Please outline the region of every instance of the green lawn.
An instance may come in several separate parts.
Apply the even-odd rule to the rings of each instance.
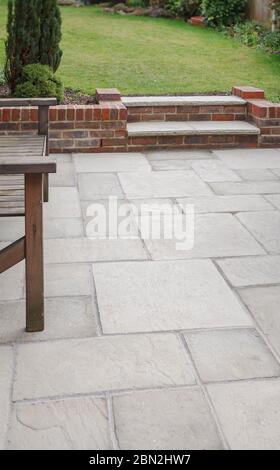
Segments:
[[[202,29],[191,26],[179,20],[157,19],[142,17],[127,17],[106,14],[96,7],[87,7],[79,8],[63,7],[63,41],[62,46],[64,53],[59,73],[66,86],[89,93],[93,92],[96,87],[118,87],[123,94],[152,94],[229,91],[233,85],[244,84],[251,84],[265,89],[268,97],[280,100],[280,57],[267,54],[261,51],[250,49],[210,29]],[[0,0],[0,65],[4,60],[4,46],[6,15],[6,0]]]

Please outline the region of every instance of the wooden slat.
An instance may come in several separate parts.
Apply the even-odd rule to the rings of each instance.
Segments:
[[[40,157],[44,155],[46,150],[46,136],[39,135],[0,135],[0,160],[14,158],[20,159],[20,162]],[[20,216],[24,215],[24,178],[23,174],[0,174],[0,217],[7,216]],[[47,189],[45,184],[44,189],[44,195]]]
[[[21,261],[25,258],[25,237],[22,237],[22,238],[16,241],[10,245],[6,247],[0,251],[0,273],[2,273],[13,266]]]
[[[19,217],[24,216],[25,210],[24,212],[24,208],[20,207],[8,208],[1,208],[0,206],[0,217]]]

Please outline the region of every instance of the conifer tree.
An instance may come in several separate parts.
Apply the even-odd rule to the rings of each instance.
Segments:
[[[8,36],[5,44],[6,48],[6,53],[5,76],[12,92],[13,93],[22,76],[22,70],[25,65],[38,62],[39,56],[40,26],[40,22],[37,11],[37,0],[9,0],[8,5],[8,17],[7,30]]]
[[[57,4],[57,0],[37,0],[39,8],[40,25],[41,35],[40,33],[39,56],[39,62],[52,68],[53,72],[57,70],[60,64],[62,52],[59,46],[61,39],[61,17],[60,10]]]
[[[22,80],[24,66],[39,63],[47,65],[55,72],[60,64],[62,53],[59,47],[61,36],[61,17],[59,8],[56,0],[8,0],[8,7],[7,38],[5,45],[6,51],[5,77],[12,93],[14,93],[16,87]]]

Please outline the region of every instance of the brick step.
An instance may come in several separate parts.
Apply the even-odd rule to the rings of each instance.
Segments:
[[[247,116],[247,102],[240,97],[232,96],[149,96],[147,97],[124,97],[122,100],[128,111],[128,122],[155,121],[218,121],[241,120],[245,120]]]
[[[193,121],[183,122],[152,122],[128,123],[128,149],[140,151],[150,148],[167,148],[171,147],[194,148],[243,147],[257,147],[260,130],[250,123],[242,121],[216,122]]]
[[[279,130],[279,134],[273,135],[264,135],[262,134],[259,139],[259,146],[262,147],[269,147],[273,148],[278,147],[280,146],[280,132]]]

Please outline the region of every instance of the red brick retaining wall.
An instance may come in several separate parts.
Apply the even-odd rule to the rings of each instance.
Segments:
[[[280,147],[280,104],[276,104],[266,101],[262,90],[251,87],[233,87],[233,93],[247,100],[247,105],[199,106],[167,106],[127,107],[122,103],[120,93],[114,89],[96,90],[96,96],[97,104],[87,105],[72,105],[51,107],[49,114],[50,139],[49,144],[51,153],[82,152],[142,151],[151,148],[212,148],[241,146],[246,147]],[[157,120],[172,121],[209,121],[228,121],[249,119],[261,129],[261,136],[223,135],[164,136],[150,137],[127,137],[127,122],[133,122]],[[36,108],[26,107],[22,108],[0,108],[0,134],[31,133],[37,132],[37,124],[38,114]]]
[[[246,105],[236,105],[202,106],[190,106],[160,106],[152,107],[154,106],[140,107],[128,107],[128,122],[153,121],[221,121],[242,120],[246,120]]]
[[[273,103],[265,100],[265,95],[263,90],[251,87],[233,87],[233,93],[247,100],[247,109],[248,119],[255,123],[256,126],[260,128],[261,134],[259,138],[259,147],[280,147],[280,103]]]
[[[100,152],[124,150],[127,143],[127,108],[122,104],[120,93],[116,90],[97,90],[96,96],[99,103],[91,105],[72,105],[51,107],[49,111],[49,148],[51,153],[82,152]],[[36,108],[31,107],[21,108],[6,108],[0,109],[0,134],[29,133],[36,133],[37,129],[38,113]]]

